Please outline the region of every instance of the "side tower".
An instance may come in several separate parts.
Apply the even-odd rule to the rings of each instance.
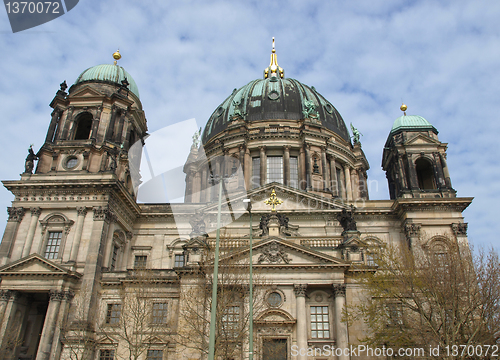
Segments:
[[[92,332],[91,318],[99,287],[101,272],[105,269],[126,269],[125,258],[132,234],[132,226],[140,210],[136,203],[130,174],[128,152],[131,145],[145,136],[147,129],[146,120],[135,81],[117,62],[122,56],[116,51],[114,63],[95,66],[83,71],[68,91],[64,81],[50,105],[54,109],[44,143],[36,155],[31,149],[20,180],[3,182],[4,186],[16,196],[8,210],[9,217],[0,247],[0,292],[2,296],[0,303],[0,348],[10,348],[7,358],[57,359],[61,350],[60,324],[64,321],[71,298],[77,295],[84,306],[82,320],[89,322],[88,329]],[[36,168],[33,162],[38,159]],[[7,347],[12,340],[14,345]]]
[[[439,141],[436,128],[421,116],[411,115],[406,115],[407,106],[403,104],[400,108],[405,114],[396,119],[386,142],[383,153],[382,167],[386,174],[389,185],[390,198],[394,200],[398,198],[447,198],[456,196],[456,191],[452,188],[451,181],[446,161],[446,154],[447,144]]]

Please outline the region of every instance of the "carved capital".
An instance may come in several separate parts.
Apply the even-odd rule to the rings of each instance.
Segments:
[[[133,233],[131,232],[127,232],[126,235],[127,240],[130,241],[132,238],[133,237]]]
[[[346,285],[344,284],[333,284],[333,292],[335,297],[339,296],[341,297],[345,297],[346,295]]]
[[[77,207],[77,212],[78,216],[83,216],[85,217],[88,211],[89,210],[85,207]]]
[[[20,222],[23,218],[25,213],[25,209],[21,207],[9,207],[7,208],[8,216],[8,221],[13,221]]]
[[[53,290],[51,290],[49,291],[50,301],[62,301],[65,297],[65,292],[61,291]]]
[[[454,231],[455,236],[467,236],[467,232],[468,224],[466,223],[452,223],[451,226],[453,233]]]
[[[294,292],[296,296],[297,297],[301,296],[305,296],[306,294],[307,288],[307,284],[294,284]]]
[[[12,294],[12,291],[10,290],[0,290],[0,301],[8,301],[10,298]]]
[[[75,294],[72,291],[68,290],[70,291],[64,291],[63,294],[63,299],[66,301],[70,301],[74,298]]]
[[[94,216],[94,221],[105,221],[109,223],[109,222],[116,221],[116,216],[112,213],[108,207],[95,207],[93,208]]]
[[[407,238],[418,237],[420,233],[421,225],[422,224],[412,223],[406,223],[404,226],[404,228],[405,234]]]
[[[32,216],[34,216],[39,217],[41,213],[41,209],[38,207],[32,207],[31,209],[30,207],[31,215]]]

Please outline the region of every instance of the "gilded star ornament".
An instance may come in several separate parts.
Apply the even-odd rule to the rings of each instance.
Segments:
[[[276,211],[276,205],[279,205],[283,203],[283,201],[277,198],[277,196],[275,192],[275,189],[273,189],[270,198],[264,201],[264,203],[271,206],[271,211]]]

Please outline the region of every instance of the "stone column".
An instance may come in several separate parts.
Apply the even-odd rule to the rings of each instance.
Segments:
[[[52,113],[51,123],[50,123],[45,142],[52,142],[56,139],[55,138],[54,134],[58,123],[59,122],[62,111],[60,108],[56,108]]]
[[[420,234],[421,224],[409,222],[406,222],[403,226],[403,230],[404,230],[407,242],[408,248],[412,250],[412,247],[413,243],[418,242],[419,236]],[[415,248],[420,250],[420,247]]]
[[[58,138],[63,140],[67,140],[69,133],[71,126],[72,128],[73,118],[72,120],[74,108],[75,107],[71,106],[67,109],[65,120],[63,124],[60,120],[60,127],[59,125],[60,130],[60,134]]]
[[[267,171],[266,173],[267,167],[267,163],[266,148],[267,147],[264,146],[260,147],[260,184],[261,186],[265,185],[267,177]]]
[[[305,297],[307,288],[307,284],[294,284],[294,291],[296,298],[296,328],[297,344],[299,351],[302,349],[306,349],[303,351],[307,351],[307,314],[306,310]],[[301,359],[307,359],[307,356],[300,356],[300,355],[296,358]]]
[[[349,347],[348,340],[348,330],[346,322],[342,321],[343,315],[346,299],[346,288],[345,284],[333,284],[333,290],[335,298],[335,313],[336,341],[336,347],[341,349],[345,349]],[[342,355],[337,358],[340,360],[347,360],[351,358],[345,355],[344,350]]]
[[[70,254],[70,261],[74,261],[76,262],[79,250],[81,238],[82,236],[83,228],[85,217],[87,213],[87,208],[85,207],[78,207],[77,210],[78,215],[77,218],[75,229],[75,233]]]
[[[306,184],[306,190],[311,190],[312,184],[311,179],[312,181],[312,169],[310,149],[310,145],[306,144],[305,147],[305,156]]]
[[[467,257],[471,256],[470,255],[470,249],[468,245],[467,236],[468,223],[452,223],[451,226],[452,230],[457,238],[457,242],[459,246],[459,250],[461,255]]]
[[[441,163],[441,158],[437,152],[434,152],[433,155],[435,161],[436,177],[436,182],[437,188],[442,188],[446,186],[445,180],[445,176],[443,172],[443,166]]]
[[[245,173],[246,169],[245,164],[245,145],[243,144],[239,146],[239,158],[240,164],[242,171],[241,175],[238,179],[238,188],[242,190],[245,188]]]
[[[329,156],[330,164],[330,168],[331,178],[330,176],[331,182],[331,189],[333,197],[340,197],[341,195],[337,189],[339,189],[337,176],[335,156],[333,154]]]
[[[63,327],[64,323],[67,319],[67,313],[69,306],[70,302],[75,295],[70,291],[62,292],[62,299],[57,317],[50,354],[49,360],[59,360],[62,348],[60,339],[61,335],[61,328]]]
[[[113,105],[110,119],[106,133],[105,140],[111,140],[113,135],[116,119],[119,109],[116,105]]]
[[[131,245],[131,241],[133,237],[133,233],[131,232],[127,232],[126,235],[126,239],[125,243],[123,247],[123,253],[121,263],[121,269],[122,271],[126,271],[128,267]]]
[[[290,145],[286,145],[282,148],[284,148],[284,154],[283,161],[284,161],[283,165],[284,175],[283,173],[284,183],[285,185],[290,186]]]
[[[401,183],[404,188],[408,188],[414,190],[419,188],[415,165],[412,156],[414,154],[408,153],[407,156],[409,175],[409,179],[410,183],[408,185],[407,180],[405,174],[405,170],[404,163],[401,157],[398,154],[398,160],[400,169]]]
[[[4,330],[3,328],[4,324],[6,326],[7,324],[3,322],[3,318],[6,311],[9,300],[12,294],[12,291],[8,290],[0,290],[0,331]],[[2,334],[4,333],[0,333],[0,344],[1,346],[2,340]]]
[[[359,191],[358,172],[357,170],[353,168],[351,172],[351,179],[352,193],[352,197],[354,201],[358,200],[359,198]]]
[[[452,189],[452,186],[451,179],[445,156],[446,155],[441,153],[439,154],[442,166],[445,179],[445,183],[448,188]]]
[[[62,299],[64,298],[64,292],[51,290],[49,294],[50,294],[50,299],[41,335],[38,349],[37,353],[36,360],[47,360],[49,359],[54,339],[54,334],[56,326],[57,319]]]
[[[17,308],[17,302],[21,296],[20,292],[14,291],[8,291],[3,294],[3,299],[6,303],[4,309],[3,317],[2,322],[0,325],[0,348],[4,351],[7,347],[7,342],[10,340],[16,340],[12,338],[12,330],[15,326],[21,324],[13,324],[14,319]]]
[[[19,225],[23,218],[25,213],[25,209],[21,207],[7,207],[8,215],[9,215],[5,231],[3,235],[2,240],[0,244],[0,266],[6,264],[7,260],[10,256]]]
[[[119,120],[118,125],[117,133],[114,136],[114,142],[121,144],[122,143],[124,123],[125,123],[125,117],[127,113],[125,110],[121,112]]]
[[[330,191],[330,175],[328,170],[328,166],[326,153],[326,149],[323,145],[322,150],[322,155],[321,153],[322,158],[323,178],[323,190],[326,191]]]
[[[352,191],[351,180],[350,169],[348,164],[344,164],[344,172],[345,180],[346,196],[346,200],[348,201],[352,201]]]
[[[89,138],[93,140],[97,140],[99,125],[101,115],[103,107],[101,104],[99,107],[98,105],[97,111],[92,121],[92,126],[90,136]]]
[[[28,256],[30,253],[33,240],[38,220],[41,213],[40,207],[30,208],[31,212],[31,219],[26,240],[22,251],[22,257]]]
[[[299,173],[299,184],[298,188],[305,191],[306,187],[304,185],[306,182],[307,177],[306,172],[306,163],[305,156],[304,147],[301,147],[299,151],[298,167]]]

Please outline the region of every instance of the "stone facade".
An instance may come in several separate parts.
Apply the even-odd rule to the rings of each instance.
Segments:
[[[351,144],[340,116],[328,118],[337,111],[313,89],[297,82],[291,85],[268,70],[258,105],[254,86],[251,92],[236,92],[217,109],[209,122],[225,117],[214,132],[205,129],[202,148],[194,146],[184,169],[186,176],[185,204],[137,204],[131,173],[138,167],[129,158],[129,148],[147,134],[146,120],[139,98],[123,84],[100,80],[77,82],[68,91],[62,85],[50,105],[54,109],[34,173],[25,172],[19,180],[2,182],[16,197],[8,210],[9,218],[0,246],[0,342],[4,359],[68,359],[70,349],[82,338],[89,339],[95,359],[117,358],[126,345],[105,331],[115,319],[123,288],[132,287],[139,271],[148,270],[155,278],[147,283],[152,295],[144,305],[165,304],[166,316],[148,339],[151,345],[141,358],[198,359],[202,355],[178,342],[175,335],[184,320],[180,316],[183,294],[200,275],[200,265],[210,260],[216,239],[218,187],[208,183],[209,175],[224,175],[241,169],[243,175],[226,185],[233,195],[230,204],[241,204],[246,197],[252,202],[253,267],[255,276],[261,279],[266,294],[262,308],[254,317],[256,359],[262,359],[263,348],[274,340],[287,347],[283,359],[293,359],[293,349],[319,348],[328,345],[345,348],[367,335],[363,324],[355,323],[348,327],[342,320],[343,306],[364,301],[362,289],[353,281],[353,265],[370,265],[370,248],[386,245],[410,246],[420,241],[431,247],[436,242],[449,241],[468,242],[462,212],[473,199],[456,197],[446,165],[446,146],[437,139],[437,131],[408,128],[390,134],[384,152],[383,166],[387,173],[391,191],[391,200],[369,200],[366,173],[369,167],[358,140]],[[221,211],[224,221],[221,244],[226,248],[223,258],[242,262],[249,257],[249,214],[242,208],[223,203]],[[298,119],[279,109],[264,110],[293,90],[299,107]],[[274,212],[266,201],[274,191],[280,203]],[[259,120],[246,119],[256,110],[248,106],[264,108]],[[248,344],[244,343],[240,359],[247,358]],[[321,320],[311,320],[321,310]],[[81,310],[76,322],[74,309]]]

